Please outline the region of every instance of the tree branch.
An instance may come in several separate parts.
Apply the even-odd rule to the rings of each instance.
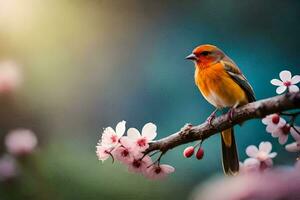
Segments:
[[[173,134],[159,140],[151,142],[149,148],[144,152],[147,154],[155,150],[159,150],[164,153],[173,148],[180,145],[199,140],[204,140],[211,136],[240,123],[256,118],[262,118],[269,114],[278,113],[289,110],[294,109],[300,109],[300,92],[295,93],[286,93],[286,94],[265,99],[250,103],[244,106],[237,108],[234,113],[231,121],[228,120],[228,116],[225,114],[218,117],[214,119],[210,125],[206,122],[200,125],[194,126],[189,129],[179,131]]]

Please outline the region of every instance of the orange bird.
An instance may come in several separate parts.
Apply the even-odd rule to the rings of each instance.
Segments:
[[[194,49],[192,53],[185,58],[191,60],[195,63],[195,83],[206,100],[217,109],[207,118],[209,125],[214,118],[216,111],[223,108],[230,108],[228,115],[230,121],[231,119],[235,108],[242,105],[255,101],[254,93],[251,86],[236,64],[221,50],[217,47],[212,45],[207,44],[205,45],[201,45]],[[239,163],[233,128],[231,128],[226,130],[222,131],[221,136],[223,164],[224,173],[228,175],[234,175],[238,173],[239,167]]]

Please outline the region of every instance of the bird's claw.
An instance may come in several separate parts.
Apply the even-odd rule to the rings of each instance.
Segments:
[[[230,108],[230,109],[227,114],[228,119],[231,123],[233,120],[233,116],[235,111],[234,108]]]
[[[210,115],[207,119],[206,121],[207,121],[210,126],[214,126],[212,124],[212,120],[216,118],[216,113],[218,109],[215,109]]]
[[[216,117],[215,113],[211,114],[207,119],[208,120],[206,120],[209,125],[212,126],[212,120],[216,118]]]

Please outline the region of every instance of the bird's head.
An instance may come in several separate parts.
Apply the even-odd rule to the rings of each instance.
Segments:
[[[209,66],[209,65],[217,62],[222,59],[225,55],[222,50],[221,50],[217,47],[213,45],[205,44],[206,45],[201,45],[195,48],[191,54],[186,57],[186,59],[191,60],[198,66]]]

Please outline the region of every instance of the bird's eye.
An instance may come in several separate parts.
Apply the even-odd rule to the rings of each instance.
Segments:
[[[210,54],[212,52],[207,51],[203,51],[202,53],[201,51],[201,55],[206,56]]]

